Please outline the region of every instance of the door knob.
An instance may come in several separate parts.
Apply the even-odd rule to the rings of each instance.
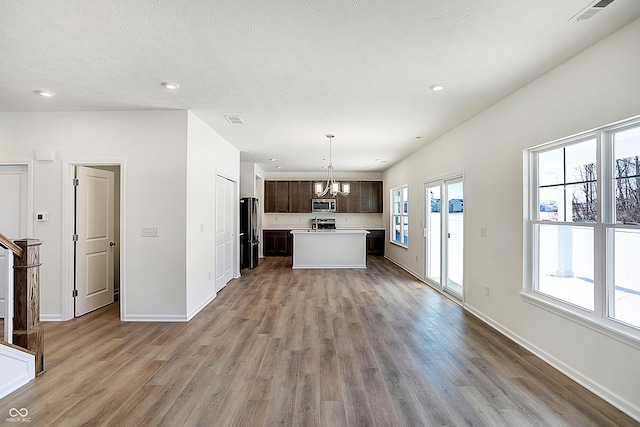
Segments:
[[[109,244],[111,247],[115,246],[118,244],[115,242],[111,241]]]

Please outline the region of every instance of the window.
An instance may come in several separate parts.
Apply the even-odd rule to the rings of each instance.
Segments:
[[[611,330],[618,331],[636,340],[640,339],[640,269],[637,265],[637,254],[640,247],[640,120],[635,119],[529,150],[529,218],[527,231],[529,244],[529,279],[525,286],[525,297],[566,313],[571,313]]]
[[[391,242],[406,247],[408,246],[408,186],[407,185],[391,189],[391,201],[392,205],[391,210],[392,214],[391,219]]]

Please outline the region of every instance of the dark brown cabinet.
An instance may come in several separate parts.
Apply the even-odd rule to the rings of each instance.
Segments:
[[[359,208],[358,212],[367,213],[382,213],[383,209],[382,202],[382,181],[360,181],[360,193]]]
[[[313,191],[313,181],[265,181],[265,213],[311,213],[311,200],[315,197]],[[382,181],[342,181],[350,184],[350,195],[346,197],[337,196],[336,209],[337,213],[382,213],[383,209],[382,202]]]
[[[367,255],[384,256],[385,244],[385,230],[370,230],[366,240],[367,250]]]
[[[360,206],[360,181],[344,181],[350,183],[350,193],[347,197],[336,196],[336,211],[339,213],[358,213]],[[341,184],[343,183],[341,180]]]
[[[289,181],[265,181],[265,212],[270,213],[284,213],[289,212]]]
[[[312,189],[313,183],[310,181],[289,181],[289,213],[310,213],[311,211]]]
[[[265,256],[292,256],[293,250],[293,237],[289,230],[263,230],[263,252]]]

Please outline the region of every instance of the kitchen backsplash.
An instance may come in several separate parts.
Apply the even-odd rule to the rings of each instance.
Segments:
[[[385,228],[382,219],[382,214],[378,213],[338,214],[340,213],[265,213],[263,217],[262,229],[289,229],[310,228],[311,222],[316,215],[319,218],[336,218],[336,228],[355,228],[372,229]]]

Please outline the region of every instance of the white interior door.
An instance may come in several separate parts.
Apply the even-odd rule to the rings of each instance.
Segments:
[[[13,240],[19,238],[27,237],[27,222],[28,218],[27,207],[27,182],[28,178],[26,165],[0,165],[0,233]],[[12,255],[10,251],[0,250],[0,317],[5,320],[9,301],[8,293],[12,284],[10,280],[12,276],[9,270]],[[10,322],[5,322],[5,337],[10,337],[10,333],[6,330],[10,327]]]
[[[235,249],[234,241],[235,195],[235,183],[221,176],[216,176],[216,183],[216,259],[215,284],[216,292],[220,291],[233,277],[234,247]]]
[[[76,170],[77,183],[76,188],[76,230],[77,240],[75,248],[76,269],[75,274],[75,315],[79,316],[114,302],[114,220],[113,216],[114,192],[114,172],[78,166]]]

